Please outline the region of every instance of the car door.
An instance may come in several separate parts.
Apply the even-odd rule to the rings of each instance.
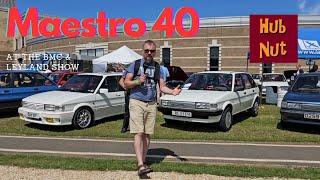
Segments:
[[[119,76],[107,76],[100,87],[100,89],[109,89],[107,90],[109,91],[101,93],[99,91],[96,95],[96,99],[97,113],[99,116],[104,117],[118,114],[122,114],[124,111],[124,105],[125,101],[124,96],[124,90],[120,88],[118,82],[120,78],[120,74]]]
[[[19,99],[15,97],[12,92],[12,88],[11,73],[1,73],[0,76],[0,109],[10,107],[12,107],[12,103],[10,103],[16,101]]]
[[[15,97],[20,100],[31,95],[35,94],[39,92],[39,89],[34,87],[34,83],[35,83],[33,75],[25,72],[20,72],[16,73],[13,73],[12,80],[13,85],[12,92]]]
[[[233,109],[234,109],[233,112],[236,113],[243,111],[245,109],[245,105],[244,100],[246,99],[242,98],[246,95],[245,90],[245,89],[241,75],[242,74],[235,74],[234,85],[234,91],[237,97],[236,102],[233,106],[234,106]]]
[[[244,108],[246,109],[250,108],[253,102],[253,99],[256,93],[255,86],[254,87],[255,83],[251,81],[253,81],[253,80],[249,75],[244,73],[245,74],[241,74],[243,82],[245,89],[243,99],[244,104]]]

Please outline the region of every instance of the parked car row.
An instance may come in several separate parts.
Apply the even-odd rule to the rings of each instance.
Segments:
[[[95,121],[107,117],[124,114],[124,90],[119,86],[118,82],[122,74],[120,73],[109,73],[101,74],[93,73],[75,74],[63,73],[59,80],[63,77],[68,75],[73,76],[59,88],[54,81],[37,72],[31,71],[2,71],[0,74],[0,99],[1,107],[16,107],[21,106],[18,110],[20,118],[28,122],[49,125],[72,125],[76,128],[81,129],[89,127]],[[226,131],[230,130],[234,121],[233,116],[241,112],[248,111],[253,117],[258,115],[260,99],[259,98],[260,91],[254,79],[250,74],[242,72],[216,71],[206,71],[192,74],[182,85],[182,91],[178,96],[165,95],[160,98],[159,110],[163,113],[164,119],[166,123],[171,123],[175,121],[196,122],[203,123],[218,123],[221,130]],[[293,85],[289,88],[288,92],[285,96],[281,105],[281,123],[286,124],[292,122],[314,124],[320,124],[320,73],[300,74],[296,79]],[[265,82],[271,81],[285,83],[285,77],[280,74],[265,74],[264,78]]]

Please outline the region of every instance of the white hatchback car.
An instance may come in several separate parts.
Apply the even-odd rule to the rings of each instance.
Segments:
[[[124,113],[124,105],[125,101],[124,96],[124,90],[117,84],[122,74],[118,73],[97,74],[95,73],[84,73],[72,77],[60,90],[42,93],[27,97],[22,100],[22,106],[18,110],[21,119],[34,123],[52,125],[72,125],[78,129],[88,128],[94,121],[110,116],[119,115]]]
[[[288,87],[289,85],[284,74],[280,73],[264,73],[262,77],[262,95],[265,96],[266,94],[266,87],[276,86],[277,87]]]
[[[205,71],[207,72],[202,72],[191,75],[184,85],[180,94],[176,96],[170,95],[165,95],[161,97],[159,110],[163,113],[165,121],[169,123],[173,121],[183,121],[207,123],[214,123],[219,122],[219,125],[222,131],[227,131],[231,128],[233,120],[233,115],[248,110],[254,116],[258,116],[259,102],[259,89],[252,78],[248,73],[238,72],[212,71]]]

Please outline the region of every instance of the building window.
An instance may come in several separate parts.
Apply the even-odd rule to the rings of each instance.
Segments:
[[[83,55],[95,57],[100,57],[104,55],[104,49],[102,48],[98,48],[100,49],[85,49],[79,50],[80,55]]]
[[[263,67],[262,70],[263,68],[263,73],[272,73],[272,63],[263,63]]]
[[[162,48],[162,60],[164,64],[164,66],[170,66],[171,58],[171,54],[170,50],[171,52],[170,48]]]
[[[15,39],[15,50],[18,50],[18,39]]]
[[[210,71],[218,71],[219,69],[219,47],[210,47]]]
[[[25,38],[23,36],[21,39],[21,47],[23,48],[25,45]]]

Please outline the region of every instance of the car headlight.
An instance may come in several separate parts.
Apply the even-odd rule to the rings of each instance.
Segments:
[[[284,101],[282,101],[281,104],[281,108],[287,108],[288,107],[288,103]]]
[[[195,104],[195,108],[198,109],[210,109],[210,104],[209,103],[197,102]]]
[[[21,102],[22,107],[24,107],[28,106],[28,102],[24,101]]]
[[[295,103],[287,103],[287,108],[290,109],[301,109],[301,104]]]
[[[64,111],[64,106],[57,106],[49,104],[45,104],[44,106],[44,110],[51,111]]]
[[[161,100],[161,105],[164,106],[170,106],[170,104],[171,104],[169,100]]]

